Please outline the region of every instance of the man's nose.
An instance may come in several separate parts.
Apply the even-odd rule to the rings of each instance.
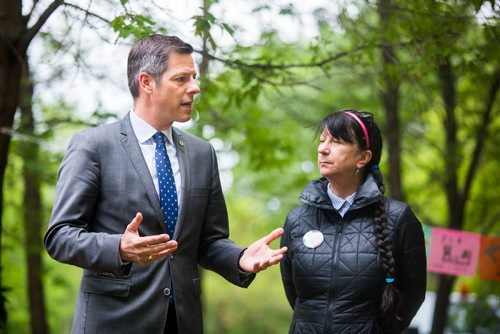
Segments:
[[[201,92],[201,89],[197,81],[193,79],[190,83],[188,89],[188,93],[191,94],[197,94]]]

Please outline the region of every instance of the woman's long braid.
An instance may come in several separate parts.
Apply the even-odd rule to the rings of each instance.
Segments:
[[[375,229],[377,237],[377,242],[378,250],[381,256],[383,268],[386,274],[386,279],[396,278],[395,266],[396,267],[395,259],[393,251],[392,243],[385,206],[385,200],[383,197],[378,203],[378,207],[376,208],[374,213],[375,217]],[[401,300],[400,293],[393,282],[386,282],[381,300],[380,317],[384,318],[390,315],[393,315],[397,317],[397,311]],[[372,168],[371,172],[381,192],[385,193],[385,187],[383,181],[383,176],[378,168]]]
[[[381,304],[379,316],[382,320],[388,320],[394,317],[399,318],[397,314],[401,299],[401,295],[399,291],[396,287],[397,284],[395,255],[391,237],[391,232],[388,225],[388,221],[385,197],[382,197],[378,202],[374,211],[374,215],[376,238],[377,247],[382,261],[382,266],[386,275],[386,280],[381,300]],[[371,160],[365,167],[367,172],[372,174],[381,193],[385,194],[385,188],[382,174],[378,166],[381,159],[382,149],[382,136],[380,130],[373,117],[366,117],[361,113],[355,112],[358,117],[357,123],[363,122],[365,129],[362,127],[357,127],[356,136],[359,147],[363,150],[371,149],[372,155]]]

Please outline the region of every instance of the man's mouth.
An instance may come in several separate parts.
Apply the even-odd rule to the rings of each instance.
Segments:
[[[193,101],[187,101],[180,104],[182,105],[180,106],[187,107],[191,108]]]

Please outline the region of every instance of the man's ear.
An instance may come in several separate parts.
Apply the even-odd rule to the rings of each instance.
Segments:
[[[365,150],[359,153],[358,159],[356,163],[356,168],[360,169],[366,166],[370,161],[372,157],[372,151],[370,150]]]
[[[138,79],[139,81],[139,88],[147,94],[145,95],[151,95],[155,84],[154,78],[149,74],[145,72],[141,72]]]

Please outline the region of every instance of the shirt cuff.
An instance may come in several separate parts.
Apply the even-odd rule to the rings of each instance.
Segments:
[[[239,264],[240,260],[244,253],[247,248],[244,248],[239,255],[237,262],[237,265],[240,275],[250,274],[250,273],[245,271],[241,268]]]

